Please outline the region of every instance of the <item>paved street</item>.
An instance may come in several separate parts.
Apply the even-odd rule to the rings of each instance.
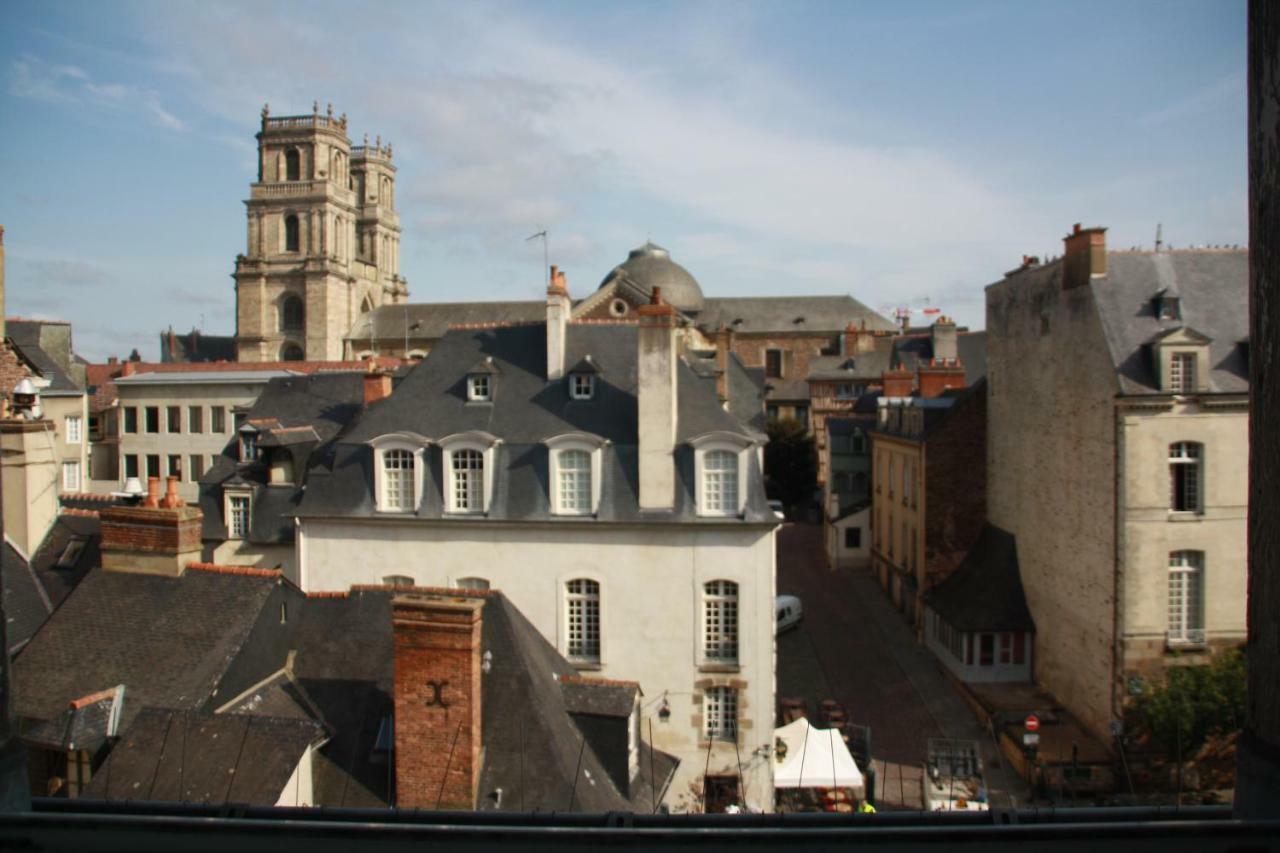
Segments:
[[[992,741],[941,670],[933,655],[915,641],[915,635],[867,570],[828,571],[822,548],[822,528],[818,525],[786,523],[778,534],[778,593],[800,596],[805,614],[801,626],[778,637],[778,696],[805,698],[814,719],[819,700],[833,698],[848,706],[853,722],[872,727],[872,753],[877,775],[877,799],[880,807],[921,809],[921,781],[928,738],[938,736],[974,739],[982,745],[993,806],[1008,806],[1011,793],[1018,803],[1026,803],[1026,790],[1021,781],[997,759]]]

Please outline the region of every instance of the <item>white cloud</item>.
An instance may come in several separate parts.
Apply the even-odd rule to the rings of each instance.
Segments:
[[[158,92],[117,82],[96,82],[79,66],[51,64],[30,54],[11,61],[9,72],[9,92],[15,96],[55,103],[91,105],[108,110],[141,113],[156,124],[171,130],[182,131],[186,129],[185,123],[163,106]]]

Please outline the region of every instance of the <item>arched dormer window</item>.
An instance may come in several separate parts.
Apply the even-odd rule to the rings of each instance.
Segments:
[[[279,326],[281,331],[298,330],[304,329],[305,311],[303,299],[296,294],[288,294],[281,300],[279,311]]]
[[[294,214],[289,214],[284,219],[285,252],[296,252],[300,251],[300,228],[299,217]]]
[[[374,498],[377,511],[384,513],[411,513],[417,510],[422,495],[425,467],[425,449],[429,442],[425,437],[413,433],[401,432],[380,436],[369,442],[374,451]]]
[[[689,442],[695,449],[695,470],[697,510],[699,516],[739,516],[745,507],[746,495],[748,450],[754,443],[748,436],[724,431],[703,434]]]
[[[603,449],[609,442],[597,436],[584,433],[570,433],[546,439],[549,455],[550,485],[549,503],[552,514],[570,516],[594,515],[598,512],[602,485],[601,470]]]
[[[305,354],[303,349],[298,343],[288,342],[282,346],[280,351],[279,360],[287,362],[294,361],[305,361]]]
[[[289,149],[285,154],[285,181],[297,181],[301,180],[301,161],[300,152],[296,149]]]
[[[449,436],[439,441],[443,455],[445,511],[450,514],[467,515],[480,515],[489,512],[492,497],[496,450],[500,440],[496,437],[481,430]]]

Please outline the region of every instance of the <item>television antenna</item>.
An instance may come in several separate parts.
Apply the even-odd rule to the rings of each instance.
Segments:
[[[543,248],[544,260],[542,267],[542,275],[549,275],[548,235],[548,229],[543,225],[540,230],[526,238],[525,243],[536,239],[541,238]]]

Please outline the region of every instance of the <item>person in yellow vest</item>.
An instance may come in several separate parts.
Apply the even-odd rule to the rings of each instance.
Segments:
[[[872,814],[876,813],[875,807],[868,801],[863,800],[858,807],[858,812],[864,814]]]

